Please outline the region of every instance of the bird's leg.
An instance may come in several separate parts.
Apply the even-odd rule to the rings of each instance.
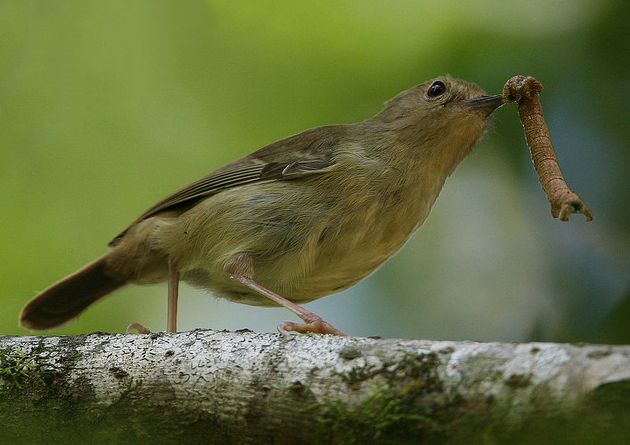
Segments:
[[[169,259],[168,264],[168,270],[169,274],[168,279],[168,296],[167,319],[167,331],[172,333],[177,331],[177,313],[179,278],[179,272],[174,261]],[[152,332],[147,328],[138,322],[134,322],[127,326],[126,331],[127,334],[131,334],[135,331],[140,334],[147,334]]]
[[[255,291],[281,305],[298,315],[305,323],[304,324],[287,321],[283,322],[279,327],[281,331],[293,331],[301,333],[312,333],[327,334],[345,336],[345,333],[337,329],[324,320],[319,316],[313,312],[303,307],[298,305],[283,297],[267,289],[259,284],[251,278],[237,275],[233,278]]]
[[[240,283],[293,312],[301,318],[306,324],[302,324],[293,322],[285,322],[279,327],[285,331],[293,331],[301,333],[315,333],[345,336],[346,334],[329,324],[316,314],[300,306],[264,287],[258,283],[253,279],[254,265],[253,257],[247,254],[241,253],[233,256],[228,262],[225,269],[231,278],[240,282]]]
[[[177,332],[177,311],[178,299],[179,277],[179,271],[174,261],[169,259],[168,297],[167,326],[167,331],[172,333]]]

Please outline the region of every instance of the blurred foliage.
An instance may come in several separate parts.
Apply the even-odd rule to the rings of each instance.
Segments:
[[[499,92],[505,80],[515,74],[533,74],[547,87],[542,101],[566,178],[594,211],[595,220],[587,225],[580,216],[565,224],[553,220],[532,168],[514,105],[499,109],[486,139],[450,178],[428,221],[400,253],[369,279],[341,294],[322,299],[309,306],[351,334],[474,340],[548,340],[630,342],[630,331],[622,327],[630,300],[629,166],[627,97],[630,77],[627,2],[600,0],[506,2],[498,0],[459,2],[347,0],[266,2],[74,0],[53,1],[0,1],[0,246],[0,334],[27,334],[16,325],[20,308],[34,293],[104,252],[107,241],[156,200],[227,162],[277,139],[319,125],[361,120],[377,112],[383,102],[405,88],[446,72],[476,82],[490,92]],[[127,287],[87,311],[79,320],[51,333],[119,332],[134,320],[158,330],[165,324],[165,286]],[[249,328],[268,331],[291,314],[283,310],[252,308],[215,299],[185,286],[181,303],[180,327]]]

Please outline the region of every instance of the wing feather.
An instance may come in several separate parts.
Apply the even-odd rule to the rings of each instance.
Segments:
[[[143,220],[162,212],[191,204],[203,198],[216,194],[223,190],[249,184],[278,180],[293,180],[298,178],[328,171],[335,165],[331,159],[309,159],[301,161],[264,163],[258,160],[246,158],[197,181],[165,198],[147,210],[108,244],[114,246],[127,232],[133,226]]]

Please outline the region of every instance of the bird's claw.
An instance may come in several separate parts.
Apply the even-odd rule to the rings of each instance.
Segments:
[[[299,323],[288,321],[283,322],[282,324],[278,326],[278,331],[284,335],[293,335],[292,333],[308,334],[312,333],[319,334],[325,334],[341,336],[346,336],[345,333],[333,327],[333,326],[321,319],[320,319],[307,323]]]
[[[126,329],[126,334],[135,334],[133,333],[142,334],[147,334],[151,333],[151,331],[140,323],[135,322],[130,324],[129,324]]]

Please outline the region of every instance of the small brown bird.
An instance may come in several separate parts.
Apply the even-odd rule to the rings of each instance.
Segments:
[[[111,241],[108,253],[41,292],[25,306],[20,317],[22,326],[33,329],[50,329],[75,317],[95,301],[126,284],[144,284],[168,281],[168,331],[175,331],[179,279],[238,303],[262,306],[283,306],[297,314],[305,323],[284,322],[284,330],[344,335],[317,315],[298,305],[348,288],[367,276],[395,253],[424,222],[447,177],[483,135],[491,112],[504,103],[501,95],[488,96],[475,84],[444,76],[408,89],[387,102],[381,113],[356,124],[327,126],[311,129],[269,145],[206,176],[154,205]]]

